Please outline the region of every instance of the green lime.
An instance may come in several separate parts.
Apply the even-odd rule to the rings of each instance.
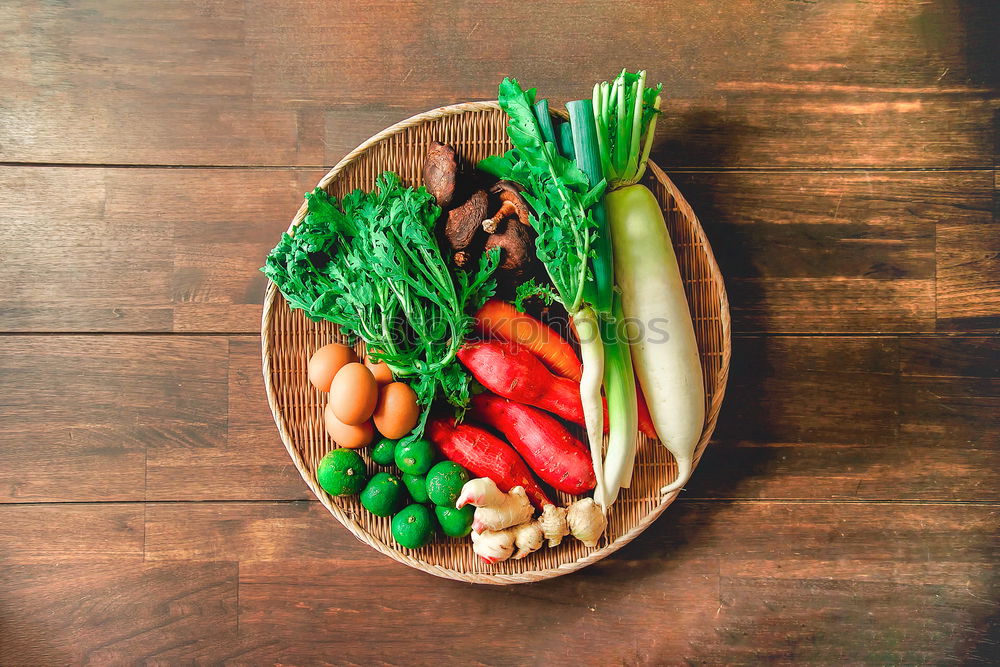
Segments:
[[[431,501],[440,506],[454,507],[464,485],[470,478],[468,471],[458,464],[451,461],[442,461],[431,468],[426,477],[427,494]]]
[[[402,472],[418,475],[424,475],[430,469],[435,457],[434,446],[425,439],[418,439],[411,442],[398,444],[394,453],[394,459],[397,466]]]
[[[393,517],[391,524],[392,535],[396,542],[402,546],[413,549],[422,547],[430,541],[434,530],[434,521],[430,511],[427,507],[419,504],[410,504]]]
[[[394,453],[396,446],[396,441],[388,438],[383,438],[371,449],[371,457],[375,463],[384,466],[394,465]]]
[[[475,509],[472,505],[465,505],[460,510],[453,507],[437,505],[435,511],[438,521],[445,535],[456,538],[464,537],[471,533]]]
[[[363,459],[355,450],[340,448],[331,451],[322,458],[317,469],[317,479],[321,487],[328,493],[335,496],[343,496],[356,494],[364,487],[368,477]]]
[[[402,476],[403,482],[410,494],[414,502],[420,503],[424,503],[428,502],[428,497],[426,483],[424,475],[417,475],[405,473]]]
[[[398,477],[385,472],[380,472],[373,476],[361,493],[360,500],[363,506],[374,515],[383,517],[391,515],[400,505],[404,497],[404,492],[402,484]]]

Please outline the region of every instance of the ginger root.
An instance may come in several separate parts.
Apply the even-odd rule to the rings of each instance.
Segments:
[[[542,531],[538,521],[530,520],[521,524],[496,531],[486,530],[479,532],[475,530],[471,533],[474,553],[478,555],[487,563],[492,564],[503,561],[509,558],[520,559],[539,549],[543,543]]]
[[[513,556],[514,559],[520,559],[541,548],[543,541],[543,536],[542,529],[538,521],[529,521],[509,529],[514,533],[514,544],[518,551]]]
[[[549,504],[544,507],[541,515],[539,521],[543,536],[548,542],[549,548],[557,546],[561,543],[563,537],[570,533],[566,518],[568,509]]]
[[[491,564],[508,559],[513,553],[514,549],[515,535],[511,529],[496,531],[485,531],[481,533],[473,530],[471,534],[474,552],[487,563]]]
[[[589,497],[574,502],[567,509],[567,521],[571,534],[589,547],[596,546],[607,525],[607,519],[600,507]]]
[[[480,533],[500,531],[506,528],[523,523],[531,519],[534,511],[522,486],[515,487],[507,494],[501,492],[494,482],[488,478],[478,478],[466,482],[456,503],[457,509],[469,504],[476,506],[472,527],[474,532]]]
[[[474,552],[490,565],[510,558],[521,559],[539,549],[547,539],[549,548],[558,546],[566,535],[571,534],[589,547],[596,547],[607,526],[607,519],[601,507],[590,497],[577,500],[564,509],[551,504],[545,506],[539,518],[533,519],[534,511],[522,487],[515,487],[508,493],[503,493],[490,478],[476,478],[465,484],[455,505],[459,508],[471,503],[476,507],[471,534]]]
[[[508,493],[503,493],[490,478],[477,478],[465,483],[456,504],[457,509],[471,503],[476,508],[472,528],[473,551],[486,562],[492,564],[513,557],[519,559],[539,549],[543,542],[543,530],[539,521],[532,520],[534,511],[522,486],[515,487]]]
[[[482,477],[470,480],[464,485],[456,502],[456,508],[460,509],[466,505],[471,504],[476,507],[480,507],[500,504],[504,499],[504,495],[490,478]]]

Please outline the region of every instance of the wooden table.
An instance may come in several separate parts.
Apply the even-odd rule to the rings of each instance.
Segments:
[[[7,0],[0,5],[0,281],[0,663],[457,663],[620,664],[797,662],[899,664],[998,661],[997,539],[1000,468],[1000,230],[996,206],[999,13],[991,0],[583,3],[230,1]],[[358,543],[313,500],[281,446],[263,396],[258,333],[264,277],[256,270],[306,192],[344,153],[377,130],[421,110],[469,99],[490,99],[501,76],[513,73],[557,101],[578,97],[622,66],[644,66],[667,90],[655,154],[699,212],[727,280],[734,325],[732,378],[715,440],[681,499],[632,546],[581,573],[527,587],[477,587],[440,580],[397,564]]]

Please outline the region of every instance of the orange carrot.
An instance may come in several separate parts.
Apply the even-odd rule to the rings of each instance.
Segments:
[[[545,324],[531,316],[518,311],[509,303],[495,299],[487,302],[476,315],[476,326],[480,333],[487,336],[491,335],[522,346],[530,350],[552,371],[572,380],[579,382],[582,374],[582,365],[571,345]]]

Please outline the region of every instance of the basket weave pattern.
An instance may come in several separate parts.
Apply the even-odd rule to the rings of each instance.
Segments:
[[[678,494],[661,497],[658,490],[676,477],[676,466],[664,447],[640,434],[632,486],[623,490],[609,513],[609,526],[599,547],[591,548],[568,536],[558,548],[544,548],[524,559],[486,565],[473,554],[470,541],[441,538],[417,551],[396,546],[390,534],[390,519],[373,516],[361,506],[357,496],[332,498],[319,487],[315,474],[317,463],[333,447],[322,426],[326,396],[314,390],[307,380],[306,367],[310,355],[321,346],[334,341],[347,342],[330,322],[311,323],[301,312],[291,310],[272,283],[266,292],[262,325],[263,371],[268,400],[284,445],[311,490],[330,512],[363,542],[394,559],[437,576],[475,583],[508,584],[536,581],[572,572],[609,555],[632,540],[657,518]],[[357,188],[370,189],[380,172],[394,170],[407,185],[419,184],[426,145],[435,140],[453,145],[471,163],[510,148],[505,132],[507,118],[495,102],[474,102],[440,108],[403,121],[374,136],[349,154],[319,182],[319,186],[339,197]],[[692,210],[667,176],[651,162],[644,181],[659,201],[678,257],[699,345],[706,390],[706,422],[696,455],[696,462],[705,449],[716,422],[727,380],[730,352],[730,320],[724,284],[705,234]],[[292,227],[305,216],[305,204],[292,221]],[[363,450],[371,474],[378,469]],[[558,501],[567,501],[570,497],[556,493]],[[363,355],[363,344],[355,347]]]

